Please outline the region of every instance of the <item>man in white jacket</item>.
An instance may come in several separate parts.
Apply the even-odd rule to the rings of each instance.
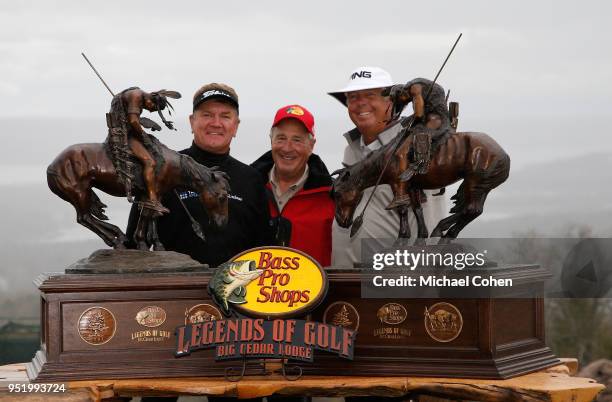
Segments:
[[[349,116],[356,127],[344,134],[348,144],[344,151],[343,164],[351,165],[365,159],[368,154],[393,140],[401,132],[401,118],[391,121],[392,103],[389,97],[381,94],[383,89],[394,85],[389,73],[378,67],[358,67],[351,73],[348,84],[344,88],[328,93],[347,107]],[[394,210],[385,210],[394,198],[390,185],[379,185],[365,213],[362,227],[353,238],[350,238],[350,228],[342,228],[334,221],[332,229],[332,265],[352,267],[361,261],[361,247],[362,239],[396,239],[399,232],[399,214]],[[444,196],[431,196],[436,191],[426,191],[427,201],[423,205],[423,213],[428,229],[431,230],[445,216],[446,202]],[[364,190],[362,199],[355,210],[355,218],[361,213],[373,189],[373,187]],[[416,233],[416,220],[413,214],[408,213],[411,233]]]

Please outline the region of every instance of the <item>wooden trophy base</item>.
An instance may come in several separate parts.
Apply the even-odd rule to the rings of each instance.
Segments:
[[[41,348],[27,368],[29,378],[38,382],[60,381],[105,378],[129,378],[207,376],[224,375],[224,368],[238,364],[214,363],[214,350],[203,350],[180,359],[173,357],[176,344],[174,329],[190,320],[201,320],[220,319],[221,315],[207,293],[206,287],[211,273],[180,273],[176,274],[149,274],[145,276],[125,274],[79,275],[65,274],[40,276],[36,282],[41,292]]]
[[[306,374],[333,375],[343,372],[361,376],[390,376],[397,375],[498,379],[515,377],[559,364],[559,361],[545,344],[545,326],[543,298],[519,298],[521,294],[534,294],[533,288],[542,285],[548,273],[537,265],[527,266],[502,266],[487,271],[495,278],[513,278],[514,286],[507,298],[494,298],[462,299],[458,298],[366,299],[361,297],[361,275],[356,272],[327,270],[331,288],[324,303],[312,315],[312,320],[347,326],[358,331],[353,361],[338,359],[324,353],[316,353],[313,364],[302,366]]]
[[[212,376],[224,376],[227,368],[241,366],[241,362],[215,362],[214,349],[200,350],[182,358],[174,357],[176,347],[175,328],[186,324],[223,318],[206,290],[213,271],[197,266],[193,272],[166,273],[162,272],[90,274],[45,274],[35,281],[41,293],[41,348],[26,368],[30,381],[47,382],[76,380]],[[539,370],[559,363],[544,343],[543,299],[362,299],[359,271],[328,269],[329,290],[326,298],[309,318],[357,329],[353,362],[330,354],[316,352],[313,363],[300,363],[304,373],[314,375],[421,376],[491,378],[506,378]],[[532,283],[543,276],[538,266],[522,270],[525,283]],[[497,270],[499,275],[517,270],[510,267]],[[257,360],[248,365],[253,368],[262,367]]]

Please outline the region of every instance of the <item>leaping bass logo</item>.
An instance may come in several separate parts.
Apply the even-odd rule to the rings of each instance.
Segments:
[[[245,297],[246,293],[245,286],[260,276],[263,272],[263,270],[255,268],[255,261],[250,260],[227,262],[219,266],[210,281],[208,288],[215,301],[222,309],[225,315],[230,316],[230,303],[235,304],[241,304],[246,303]]]

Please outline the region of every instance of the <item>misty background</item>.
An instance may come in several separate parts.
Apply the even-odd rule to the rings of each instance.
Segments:
[[[509,180],[489,195],[483,215],[461,232],[464,237],[509,236],[527,233],[565,236],[581,227],[591,235],[609,237],[612,233],[612,134],[609,127],[612,102],[611,3],[603,1],[486,2],[318,1],[291,3],[276,1],[239,2],[155,1],[109,2],[79,1],[53,2],[0,2],[0,320],[37,317],[38,301],[32,281],[39,273],[62,270],[69,264],[106,245],[91,232],[76,223],[73,207],[51,193],[46,184],[45,167],[68,145],[84,142],[102,142],[106,136],[105,115],[112,99],[79,54],[85,52],[115,92],[134,85],[149,91],[165,88],[180,91],[184,98],[173,102],[178,132],[163,131],[156,136],[176,151],[190,146],[191,135],[187,120],[191,110],[191,98],[196,89],[208,82],[225,82],[239,93],[241,124],[230,153],[247,164],[269,149],[268,131],[277,108],[298,102],[313,112],[316,120],[316,151],[332,171],[339,167],[346,140],[340,135],[353,127],[343,106],[325,93],[344,87],[353,68],[373,64],[387,69],[398,84],[420,76],[432,79],[460,31],[464,36],[437,82],[451,91],[450,100],[460,102],[459,131],[485,131],[511,155],[512,167]],[[97,193],[108,206],[110,222],[124,228],[130,205],[125,201]],[[447,189],[447,198],[454,194],[456,186]]]

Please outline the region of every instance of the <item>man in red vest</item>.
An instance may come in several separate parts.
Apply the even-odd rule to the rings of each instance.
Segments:
[[[292,247],[304,252],[314,258],[323,266],[329,266],[331,262],[331,227],[334,217],[334,204],[330,194],[332,180],[325,165],[318,155],[312,153],[315,143],[314,117],[307,109],[299,105],[288,105],[279,109],[275,116],[270,133],[271,149],[251,165],[260,172],[266,182],[271,219],[276,245]]]

